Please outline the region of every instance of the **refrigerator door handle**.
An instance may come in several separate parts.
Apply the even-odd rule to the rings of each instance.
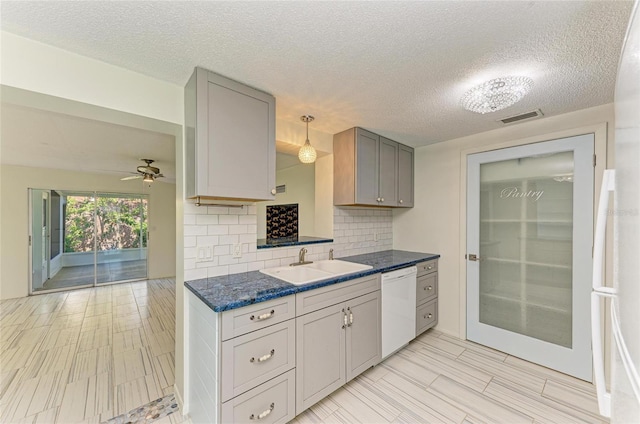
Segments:
[[[597,393],[599,410],[600,414],[609,418],[611,414],[611,394],[606,391],[606,383],[604,369],[604,360],[601,331],[601,306],[600,297],[615,297],[615,291],[610,288],[604,287],[602,283],[603,261],[607,220],[607,211],[610,194],[615,188],[615,170],[605,170],[603,177],[598,207],[597,219],[594,237],[593,264],[592,283],[593,291],[591,295],[591,328],[595,383]]]

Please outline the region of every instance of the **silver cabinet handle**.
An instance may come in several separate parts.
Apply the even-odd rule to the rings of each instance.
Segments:
[[[432,286],[428,286],[423,288],[425,289],[423,290],[429,291],[433,289],[433,288]]]
[[[429,270],[433,269],[433,265],[429,265],[427,268],[427,270]]]
[[[251,363],[257,362],[260,363],[266,361],[271,358],[272,358],[275,353],[275,349],[272,349],[269,353],[258,358],[252,357],[250,360]]]
[[[353,314],[348,306],[347,310],[349,313],[349,322],[347,326],[349,327],[352,326],[353,322]]]
[[[272,310],[268,313],[262,314],[256,317],[257,316],[252,315],[250,316],[250,320],[255,321],[253,320],[258,321],[265,320],[272,317],[276,311]]]
[[[381,200],[380,196],[379,198],[378,196],[377,201],[380,202]]]
[[[381,202],[384,202],[384,198],[381,198]]]
[[[343,315],[343,322],[342,329],[345,329],[347,325],[348,321],[347,320],[347,316],[344,309],[342,309]]]
[[[271,193],[272,195],[276,195],[277,192],[275,188],[273,188],[272,190],[271,188]]]
[[[429,314],[424,316],[424,319],[428,319],[432,318],[432,314],[430,312]]]
[[[271,403],[270,407],[266,410],[256,416],[255,414],[251,414],[249,418],[251,420],[259,420],[264,418],[270,414],[273,410],[275,406],[275,403]]]
[[[400,198],[399,203],[402,204],[403,202],[402,198],[401,200]]]

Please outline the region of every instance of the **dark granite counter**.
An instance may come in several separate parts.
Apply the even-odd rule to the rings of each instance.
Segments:
[[[372,266],[372,269],[297,286],[256,271],[184,282],[185,286],[212,309],[216,312],[221,312],[277,298],[338,283],[373,274],[390,271],[414,265],[427,260],[437,259],[441,256],[436,254],[413,252],[397,250],[389,250],[380,252],[346,257],[336,259]]]

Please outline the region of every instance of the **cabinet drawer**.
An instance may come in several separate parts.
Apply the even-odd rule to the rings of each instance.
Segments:
[[[295,370],[291,370],[229,401],[222,404],[221,413],[222,423],[285,423],[295,418]]]
[[[426,330],[436,325],[437,321],[438,312],[437,299],[434,300],[423,305],[418,307],[416,311],[416,336],[417,336]]]
[[[291,319],[295,317],[295,296],[291,295],[228,311],[223,312],[221,318],[221,332],[223,341],[235,337],[281,322]]]
[[[431,299],[436,297],[438,292],[438,273],[432,273],[422,276],[418,277],[416,283],[416,305],[420,305]]]
[[[330,306],[373,292],[380,289],[380,273],[348,281],[325,287],[296,294],[296,314],[299,316]]]
[[[295,367],[295,319],[222,342],[221,373],[221,397],[224,402],[278,375]]]
[[[430,273],[436,272],[438,269],[438,262],[436,258],[435,260],[427,261],[417,264],[417,275],[420,276]]]

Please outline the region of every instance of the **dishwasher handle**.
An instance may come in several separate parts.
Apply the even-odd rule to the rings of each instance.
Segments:
[[[414,267],[410,267],[382,274],[382,283],[384,283],[392,281],[409,277],[415,277],[417,274],[417,266],[412,266]]]

